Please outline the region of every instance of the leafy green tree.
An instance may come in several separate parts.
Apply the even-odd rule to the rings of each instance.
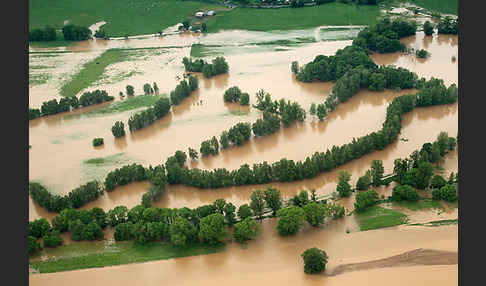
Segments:
[[[230,202],[229,202],[225,205],[224,212],[224,213],[226,221],[229,225],[233,225],[236,221],[235,216],[236,218],[235,210],[236,212],[236,207]]]
[[[374,206],[378,201],[378,193],[374,190],[368,190],[370,191],[358,192],[356,196],[356,201],[354,205],[357,212],[360,212],[364,210],[369,207]]]
[[[194,149],[189,147],[188,149],[189,157],[193,160],[197,160],[198,158],[198,152]]]
[[[52,228],[62,233],[68,230],[68,221],[66,215],[62,212],[56,216],[52,219]],[[67,209],[66,210],[67,212]]]
[[[182,22],[182,23],[185,30],[188,30],[190,26],[190,24],[189,19],[188,21],[187,19]]]
[[[430,187],[434,189],[439,189],[446,185],[448,183],[443,177],[439,175],[434,175],[430,183]]]
[[[51,227],[48,221],[44,218],[40,218],[35,220],[31,222],[29,222],[29,236],[32,236],[36,238],[40,238],[46,235],[51,229]]]
[[[121,223],[116,225],[115,227],[114,238],[116,241],[127,241],[132,240],[135,238],[133,234],[133,230],[134,226],[132,222],[124,222],[126,223]]]
[[[447,184],[453,184],[456,180],[457,182],[457,177],[454,176],[454,172],[451,172],[451,173],[447,182]]]
[[[29,240],[28,253],[31,254],[32,254],[40,250],[41,250],[41,246],[39,242],[35,237],[31,236],[29,236]]]
[[[345,213],[345,210],[343,206],[337,203],[327,203],[326,205],[325,203],[326,211],[326,216],[329,216],[335,219],[343,217]]]
[[[251,201],[250,203],[250,207],[252,210],[254,215],[256,216],[261,220],[262,218],[265,206],[265,196],[262,190],[257,190],[253,191],[250,197]]]
[[[403,201],[417,201],[419,200],[419,196],[417,192],[412,186],[406,185],[398,185],[393,188],[391,199],[391,200],[396,202]]]
[[[313,189],[311,191],[311,200],[312,202],[316,202],[317,200],[316,191],[317,190]]]
[[[326,209],[324,205],[316,202],[311,202],[303,207],[305,214],[305,218],[308,223],[314,227],[318,227],[319,225],[323,223],[326,216]]]
[[[125,136],[124,122],[118,121],[112,126],[112,134],[117,138],[124,136]]]
[[[107,216],[107,221],[109,226],[114,227],[120,223],[124,223],[128,221],[128,208],[125,206],[118,206],[113,209],[108,211]]]
[[[224,94],[224,101],[227,102],[238,102],[242,93],[239,87],[235,86],[234,86],[227,89]]]
[[[218,199],[213,203],[213,207],[216,212],[222,214],[224,213],[224,210],[226,205],[226,201],[223,199]]]
[[[249,217],[253,216],[252,209],[246,204],[242,204],[238,209],[238,213],[237,211],[238,217],[242,220],[244,220]]]
[[[235,240],[239,243],[243,243],[249,240],[255,239],[255,238],[259,231],[259,226],[257,222],[250,217],[247,217],[242,221],[234,225],[234,229],[233,234]]]
[[[281,191],[275,188],[269,187],[264,191],[264,197],[266,205],[273,211],[272,215],[275,216],[277,212],[282,206],[282,198],[280,192]]]
[[[426,50],[422,49],[416,51],[416,56],[419,58],[426,58],[430,55],[429,54]]]
[[[133,96],[134,94],[134,87],[130,85],[127,85],[126,88],[126,92],[127,96]]]
[[[366,190],[371,184],[371,171],[369,170],[367,170],[365,174],[366,175],[364,175],[358,179],[356,186],[356,189],[359,190]]]
[[[308,274],[314,274],[322,272],[325,268],[328,261],[328,257],[325,251],[314,247],[315,248],[310,248],[304,251],[301,255],[304,261],[304,272]]]
[[[371,171],[372,185],[376,187],[376,186],[380,186],[382,182],[382,178],[384,173],[384,169],[382,160],[373,160],[371,166]]]
[[[228,148],[229,146],[229,135],[228,131],[223,131],[220,136],[220,140],[219,143],[221,144],[221,148],[224,149]]]
[[[62,245],[62,243],[63,241],[59,231],[55,230],[52,230],[44,236],[43,235],[43,239],[44,247],[56,247]]]
[[[159,89],[155,81],[153,84],[153,91],[156,93],[160,92],[159,91]]]
[[[297,74],[299,71],[299,66],[297,61],[293,61],[291,64],[291,69],[292,73]]]
[[[409,167],[409,163],[408,159],[395,159],[394,164],[394,172],[396,176],[396,181],[401,184]]]
[[[305,213],[303,209],[299,207],[295,206],[285,208],[281,209],[276,213],[279,218],[277,226],[277,229],[280,235],[284,236],[293,234],[297,233],[304,224],[305,220]]]
[[[221,213],[216,213],[205,217],[201,219],[200,224],[200,228],[199,235],[202,240],[212,244],[224,243],[225,239],[228,235],[228,232],[225,226],[224,221],[224,217]]]
[[[416,180],[416,187],[419,189],[424,189],[428,187],[429,185],[430,179],[432,178],[433,174],[433,166],[431,163],[427,162],[420,162],[418,168]]]
[[[337,189],[336,189],[340,197],[349,197],[351,193],[351,187],[349,183],[351,176],[347,171],[343,170],[339,172],[339,180],[337,185]]]
[[[316,108],[316,104],[314,103],[312,103],[309,111],[310,115],[316,115],[317,111]]]
[[[213,70],[212,65],[208,64],[207,64],[203,66],[202,71],[203,75],[205,78],[209,78],[213,76]]]
[[[145,94],[151,94],[153,90],[152,89],[151,85],[149,83],[145,83],[147,84],[144,84],[143,89]]]
[[[249,105],[249,94],[245,92],[240,95],[240,104],[245,106]]]
[[[96,147],[97,146],[103,145],[104,143],[104,139],[102,138],[94,138],[92,142],[92,145]]]
[[[193,224],[192,224],[186,219],[180,216],[177,216],[170,226],[169,231],[171,242],[176,246],[184,247],[189,243],[194,241],[197,237],[197,230]]]
[[[188,78],[188,84],[191,91],[193,91],[197,89],[198,87],[198,78],[196,76],[190,75]]]
[[[318,104],[317,107],[317,115],[320,121],[322,121],[327,115],[327,110],[325,106],[325,104]]]

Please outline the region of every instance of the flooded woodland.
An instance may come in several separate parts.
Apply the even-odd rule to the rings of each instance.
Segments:
[[[59,97],[59,87],[86,63],[111,48],[126,48],[128,59],[108,66],[102,78],[83,91],[103,89],[115,97],[115,103],[122,100],[116,95],[128,84],[134,86],[136,95],[141,94],[143,84],[156,82],[162,94],[168,94],[177,84],[184,71],[181,58],[191,55],[191,44],[200,43],[206,56],[224,55],[229,65],[229,73],[207,79],[198,74],[201,87],[166,116],[147,127],[117,139],[112,136],[111,127],[116,120],[126,121],[137,109],[115,113],[96,113],[97,109],[107,107],[107,103],[29,121],[29,180],[43,183],[51,193],[64,194],[93,179],[103,180],[108,172],[123,165],[135,162],[147,166],[161,164],[177,150],[187,151],[189,147],[198,150],[201,142],[219,134],[239,122],[255,122],[262,114],[251,105],[256,102],[256,91],[263,89],[271,94],[273,100],[283,98],[297,102],[306,110],[314,103],[322,103],[332,90],[333,83],[299,83],[290,71],[292,60],[304,64],[320,54],[329,55],[351,44],[355,31],[351,29],[340,34],[320,28],[276,33],[265,32],[227,31],[205,35],[187,33],[162,37],[143,37],[124,40],[91,40],[60,49],[31,49],[30,66],[49,66],[50,79],[45,83],[29,87],[30,107],[39,108],[43,101]],[[333,221],[317,229],[308,227],[293,237],[280,237],[275,229],[276,219],[263,220],[261,235],[244,247],[232,242],[220,253],[143,263],[29,276],[30,285],[68,284],[73,285],[150,285],[161,282],[182,285],[206,285],[223,282],[239,285],[264,281],[289,285],[355,285],[364,279],[368,284],[381,285],[394,281],[394,285],[426,284],[431,285],[457,285],[458,265],[401,265],[330,275],[339,265],[382,259],[416,249],[430,249],[457,252],[458,225],[435,227],[403,226],[360,232],[353,215]],[[206,157],[191,163],[190,167],[209,169],[224,167],[233,170],[246,163],[250,165],[265,161],[272,163],[282,158],[302,160],[316,151],[324,151],[380,129],[385,119],[387,106],[397,96],[417,92],[412,90],[374,92],[362,89],[358,94],[339,106],[323,121],[308,115],[305,122],[294,124],[264,138],[253,138],[241,146],[225,149],[215,156]],[[386,174],[393,171],[393,161],[397,158],[404,158],[427,142],[432,142],[442,130],[455,137],[458,129],[458,103],[416,109],[404,115],[399,139],[383,150],[373,152],[314,178],[300,181],[204,190],[180,185],[170,185],[155,206],[175,208],[185,206],[193,208],[222,198],[236,206],[249,202],[251,191],[271,186],[279,188],[284,198],[289,198],[302,190],[315,189],[318,195],[330,194],[336,190],[339,169],[351,172],[351,186],[369,169],[372,160],[382,160]],[[401,40],[407,47],[428,50],[432,55],[425,60],[406,53],[374,54],[370,57],[379,65],[394,65],[406,68],[425,78],[442,78],[447,85],[458,82],[458,65],[450,58],[458,56],[458,36],[440,35],[425,38],[422,31]],[[99,207],[107,211],[119,204],[130,208],[138,204],[151,184],[146,181],[119,187],[82,207],[88,209]],[[314,246],[325,249],[330,258],[325,275],[305,275],[300,266],[302,250]],[[224,103],[223,92],[234,85],[250,95],[250,107]],[[29,196],[29,221],[43,216],[50,220],[56,215],[35,204]],[[457,171],[457,150],[446,155],[442,164],[445,176]],[[292,44],[260,44],[302,37],[314,40]],[[429,216],[431,221],[438,218],[429,211],[415,215],[414,221]],[[92,147],[91,140],[96,137],[104,137],[103,147]],[[347,208],[352,208],[354,197],[339,201]],[[390,195],[392,187],[376,188],[379,194]],[[458,218],[456,209],[448,212],[451,218]],[[98,158],[101,163],[91,163]]]

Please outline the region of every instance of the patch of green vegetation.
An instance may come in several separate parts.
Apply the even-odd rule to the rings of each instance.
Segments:
[[[193,1],[188,1],[166,0],[162,1],[146,0],[90,0],[88,4],[84,1],[35,0],[29,1],[29,29],[42,28],[46,25],[50,25],[61,30],[65,20],[69,20],[69,23],[88,27],[93,24],[102,21],[108,22],[103,27],[109,37],[119,37],[146,34],[153,34],[181,22],[185,19],[194,15],[194,13],[200,10],[216,10],[222,8],[222,6],[213,4]]]
[[[53,41],[41,41],[29,42],[29,45],[34,48],[45,48],[58,47],[69,46],[74,44],[77,42],[71,41],[65,41],[61,30],[57,30],[56,32],[57,36],[57,40]]]
[[[453,225],[458,223],[458,219],[449,219],[447,220],[443,220],[433,221],[425,223],[421,223],[409,224],[411,226],[425,226],[434,227],[446,225]]]
[[[214,56],[219,54],[221,53],[216,52],[213,50],[211,50],[211,48],[218,47],[224,47],[221,45],[206,45],[198,43],[196,43],[191,45],[190,57],[196,57],[200,58],[210,56]]]
[[[289,8],[271,9],[236,8],[229,11],[219,13],[206,21],[209,32],[216,32],[220,30],[238,29],[262,31],[302,29],[316,27],[322,25],[370,25],[377,22],[377,18],[380,14],[380,8],[375,5],[352,5],[334,2],[332,3],[309,7],[305,7],[296,9]]]
[[[436,200],[427,199],[423,199],[416,202],[405,201],[397,202],[393,202],[393,205],[407,208],[413,211],[427,210],[430,209],[443,209],[443,207],[440,202]]]
[[[163,97],[167,97],[167,94],[153,95],[146,94],[132,97],[125,97],[124,101],[119,101],[112,104],[108,106],[91,111],[85,114],[88,115],[94,115],[116,113],[131,110],[137,109],[143,107],[149,107],[154,105],[157,100]]]
[[[382,207],[376,206],[367,209],[364,211],[359,213],[355,213],[356,218],[361,231],[363,231],[394,226],[404,224],[406,223],[408,219],[406,215],[400,212],[394,210],[388,209]]]
[[[110,165],[119,163],[122,161],[126,161],[125,154],[126,153],[122,152],[116,154],[101,158],[102,157],[84,160],[83,163],[89,165]]]
[[[51,76],[50,74],[42,73],[40,74],[29,74],[29,86],[32,86],[44,84],[51,78]]]
[[[75,243],[48,250],[57,258],[52,260],[42,261],[30,261],[30,267],[37,269],[41,273],[48,273],[108,266],[144,262],[156,260],[164,260],[174,258],[208,254],[220,252],[224,250],[224,245],[219,245],[215,246],[204,244],[194,244],[181,248],[173,246],[165,242],[152,242],[142,246],[131,242],[116,242],[106,249],[104,242],[89,242],[85,243]]]
[[[104,72],[106,67],[111,64],[122,61],[125,55],[123,51],[116,49],[109,49],[101,54],[100,56],[87,63],[83,65],[82,69],[61,87],[60,95],[65,97],[77,95],[81,90],[90,86],[94,82],[98,80]]]
[[[110,84],[116,83],[129,78],[135,75],[139,75],[144,73],[142,72],[134,70],[132,71],[123,71],[115,75],[110,77],[105,74],[103,74],[97,82],[92,85],[92,86],[96,86]]]
[[[396,2],[407,3],[412,3],[418,6],[428,10],[447,14],[451,14],[458,15],[458,1],[460,0],[390,0],[393,2],[398,3]]]

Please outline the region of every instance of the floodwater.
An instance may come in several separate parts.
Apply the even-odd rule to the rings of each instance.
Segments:
[[[113,137],[110,130],[116,120],[126,121],[135,110],[112,114],[92,115],[86,113],[108,105],[94,106],[67,114],[60,114],[29,121],[29,180],[42,182],[53,193],[64,194],[92,179],[102,179],[110,170],[135,161],[146,166],[162,163],[177,150],[187,151],[188,146],[199,150],[200,143],[240,122],[254,122],[260,115],[258,110],[233,104],[225,104],[222,99],[225,89],[236,85],[250,94],[250,104],[255,103],[255,93],[262,88],[271,93],[273,99],[284,98],[299,102],[307,111],[311,104],[323,102],[332,89],[333,83],[299,83],[290,72],[290,63],[295,60],[302,64],[311,60],[318,54],[333,55],[337,49],[350,45],[351,41],[321,41],[288,47],[276,53],[275,46],[258,49],[251,43],[278,40],[285,36],[245,31],[237,41],[238,30],[204,36],[191,34],[112,41],[94,40],[65,48],[69,53],[54,57],[66,62],[53,69],[56,74],[73,74],[81,63],[109,48],[134,48],[157,47],[156,52],[145,52],[131,61],[124,61],[108,67],[106,73],[110,77],[96,83],[96,87],[116,96],[128,84],[134,85],[137,94],[141,93],[143,83],[157,82],[161,93],[169,93],[177,84],[176,76],[183,74],[182,58],[189,55],[191,44],[197,42],[209,45],[222,41],[235,42],[234,47],[216,47],[217,52],[228,51],[229,74],[206,79],[199,75],[200,88],[167,116],[149,127],[119,139]],[[378,285],[392,281],[403,284],[456,285],[457,265],[442,265],[387,268],[345,273],[331,277],[324,275],[310,276],[304,274],[300,255],[304,249],[315,246],[325,249],[331,258],[328,265],[329,271],[342,264],[361,262],[388,257],[419,248],[457,251],[457,226],[429,227],[404,226],[364,232],[359,232],[354,216],[347,216],[318,229],[306,228],[294,237],[281,238],[276,232],[274,219],[264,220],[262,234],[245,248],[233,243],[222,253],[139,264],[28,276],[32,285],[68,284],[73,285],[90,284],[151,285],[162,280],[182,285],[191,284],[205,285],[217,281],[231,282],[236,285],[265,281],[276,283],[304,285],[355,285],[364,279]],[[245,163],[274,162],[283,157],[301,161],[316,151],[322,151],[380,129],[385,118],[386,107],[394,97],[415,91],[375,92],[363,90],[347,102],[339,105],[322,123],[309,115],[305,122],[296,124],[264,138],[253,138],[242,146],[225,150],[218,155],[193,162],[189,166],[205,169],[224,167],[231,170]],[[383,159],[385,174],[392,171],[394,159],[406,157],[424,143],[433,141],[442,130],[455,137],[458,129],[458,103],[452,105],[419,108],[403,116],[401,138],[382,151],[374,152],[315,178],[296,182],[202,190],[183,186],[171,186],[156,205],[162,207],[196,207],[223,198],[238,206],[248,202],[251,191],[271,185],[280,189],[284,197],[288,198],[303,189],[315,189],[319,195],[331,194],[336,188],[338,170],[348,170],[352,175],[352,184],[369,169],[372,160]],[[446,84],[457,83],[457,61],[451,61],[452,54],[457,56],[457,36],[424,37],[422,32],[401,41],[411,47],[427,49],[432,55],[423,61],[404,54],[372,55],[377,64],[392,64],[410,69],[427,78],[432,76],[443,78]],[[142,195],[149,187],[149,182],[139,182],[117,188],[83,207],[89,209],[96,206],[108,210],[118,205],[134,206],[140,203]],[[56,97],[61,80],[55,76],[51,82],[30,88],[30,106],[39,107],[41,101]],[[55,215],[38,206],[29,197],[29,221],[41,217],[52,219]],[[457,151],[447,155],[442,165],[446,176],[451,172],[457,172]],[[93,137],[104,137],[105,145],[100,148],[91,147]],[[109,78],[135,70],[140,73],[115,81]],[[348,210],[353,208],[354,198],[339,200]],[[105,163],[89,164],[85,160],[104,157]],[[377,190],[381,194],[390,195],[390,187]],[[324,34],[315,30],[306,31],[309,35]],[[71,63],[70,55],[76,55],[77,63]],[[435,219],[435,215],[429,212],[423,217]],[[457,216],[453,210],[446,218]],[[255,48],[257,52],[245,53]]]

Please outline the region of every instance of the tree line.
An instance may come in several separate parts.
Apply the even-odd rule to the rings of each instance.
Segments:
[[[228,63],[226,61],[224,57],[217,57],[211,61],[211,63],[206,62],[202,59],[197,59],[193,61],[191,58],[184,57],[182,62],[184,65],[186,72],[202,72],[205,78],[209,78],[216,75],[227,73],[229,69]]]
[[[63,26],[62,31],[65,40],[70,41],[79,41],[91,39],[92,37],[91,38],[92,33],[90,29],[86,27],[73,25],[74,24],[70,24]]]
[[[61,98],[59,102],[55,99],[43,102],[40,109],[35,109],[29,108],[29,120],[44,116],[55,114],[62,112],[66,112],[80,107],[85,107],[91,105],[114,100],[114,96],[109,96],[105,90],[96,90],[91,92],[84,92],[79,98],[79,99],[75,96],[65,97]]]
[[[57,38],[57,36],[55,28],[46,25],[44,29],[38,28],[40,29],[34,29],[29,31],[29,41],[55,41]]]

